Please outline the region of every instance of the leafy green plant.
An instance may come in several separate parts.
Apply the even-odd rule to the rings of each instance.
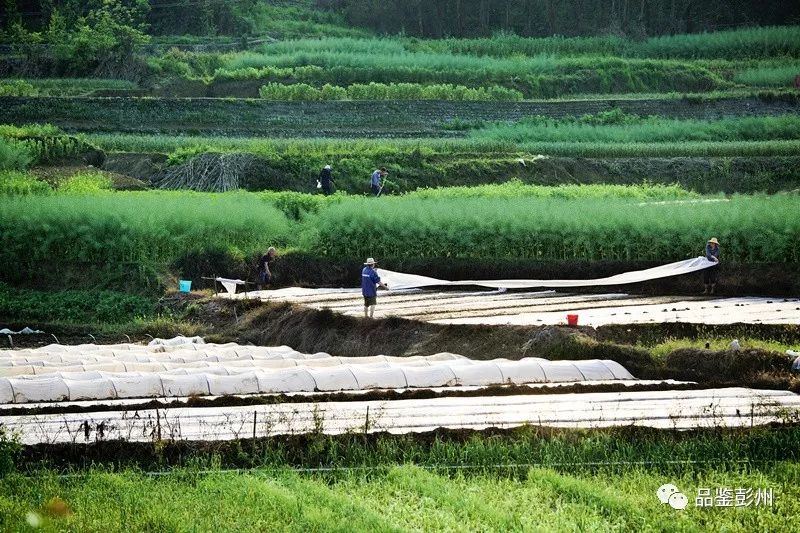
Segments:
[[[0,97],[7,96],[35,96],[37,92],[36,88],[30,83],[24,80],[14,79],[9,80],[0,81]]]
[[[6,139],[0,136],[0,170],[21,170],[27,168],[33,160],[33,156],[28,146],[21,142],[10,139]]]
[[[0,317],[12,318],[16,321],[90,323],[117,323],[130,322],[137,318],[153,316],[155,307],[152,301],[144,297],[115,291],[93,290],[72,290],[49,292],[16,288],[0,283]],[[47,265],[42,268],[59,268],[58,261],[53,261],[51,265]]]
[[[17,195],[40,194],[47,194],[53,191],[45,181],[40,180],[29,174],[23,172],[11,171],[0,171],[0,195]]]
[[[79,194],[96,193],[104,191],[108,191],[112,189],[112,181],[106,174],[87,172],[83,172],[71,176],[59,183],[58,188],[59,192],[64,193]]]

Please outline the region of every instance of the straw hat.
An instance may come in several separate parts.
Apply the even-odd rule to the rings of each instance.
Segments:
[[[713,238],[709,239],[708,243],[712,243],[718,245],[719,245],[719,242],[716,237],[711,237]]]
[[[331,165],[325,165],[324,169],[329,170],[331,170]]]
[[[365,265],[372,265],[376,264],[376,261],[373,259],[375,258],[369,257],[364,264]]]

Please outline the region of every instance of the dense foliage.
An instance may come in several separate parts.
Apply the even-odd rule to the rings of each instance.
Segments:
[[[57,6],[50,3],[49,16],[40,31],[31,31],[23,25],[20,18],[12,15],[9,19],[4,39],[26,58],[25,71],[36,74],[52,74],[60,76],[82,76],[92,74],[103,74],[123,77],[137,74],[138,63],[133,59],[137,48],[150,40],[145,33],[144,15],[148,8],[147,2],[142,0],[110,0],[86,2],[68,0]]]
[[[13,320],[17,323],[31,322],[116,323],[129,322],[135,319],[153,315],[154,309],[153,302],[141,296],[111,291],[81,290],[69,290],[54,292],[39,291],[15,288],[0,282],[0,319]],[[58,268],[56,264],[49,268]]]
[[[65,194],[44,196],[17,196],[3,199],[4,208],[0,214],[0,278],[10,281],[29,281],[43,275],[43,269],[53,269],[50,274],[82,273],[103,271],[108,280],[129,271],[138,272],[151,283],[157,283],[157,273],[166,271],[182,255],[199,252],[218,251],[241,260],[260,251],[266,243],[285,245],[290,242],[290,228],[286,217],[277,209],[254,196],[241,194],[207,195],[180,193]]]
[[[524,36],[623,34],[642,36],[704,31],[745,24],[763,25],[782,24],[800,21],[800,8],[796,3],[773,0],[762,2],[752,2],[745,0],[722,1],[672,0],[631,1],[579,0],[507,0],[501,1],[479,0],[392,1],[372,0],[317,0],[319,5],[330,6],[343,11],[351,23],[368,27],[382,33],[404,33],[421,37],[474,36],[487,36],[498,31],[511,32]]]
[[[602,186],[545,188],[514,183],[472,191],[466,188],[426,190],[400,197],[374,198],[339,196],[329,198],[291,193],[240,193],[206,194],[185,192],[89,193],[5,196],[0,221],[0,276],[10,283],[29,283],[39,279],[46,287],[57,279],[80,286],[109,287],[137,282],[136,291],[157,287],[159,277],[180,264],[196,273],[202,256],[218,256],[221,262],[243,273],[267,244],[337,259],[365,256],[408,258],[454,258],[562,260],[638,260],[669,261],[698,256],[709,234],[721,239],[724,261],[800,263],[796,244],[800,238],[796,195],[719,198],[699,198],[679,188],[655,186],[623,187]]]
[[[678,260],[702,255],[704,242],[713,234],[721,240],[725,260],[745,262],[800,262],[796,244],[800,238],[800,223],[792,214],[796,209],[796,196],[771,197],[737,197],[712,203],[689,201],[654,203],[603,199],[561,200],[553,198],[456,198],[423,200],[414,198],[354,199],[331,206],[316,215],[303,246],[312,252],[323,256],[448,257],[526,258],[548,260]]]

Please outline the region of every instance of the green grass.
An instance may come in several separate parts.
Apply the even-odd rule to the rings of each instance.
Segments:
[[[17,470],[0,477],[0,528],[22,530],[30,512],[45,530],[159,531],[224,530],[336,530],[359,531],[454,530],[634,530],[638,531],[793,530],[800,526],[800,470],[797,465],[797,427],[763,428],[733,432],[715,429],[679,433],[625,428],[592,431],[548,430],[529,427],[492,435],[444,433],[430,439],[390,435],[293,438],[216,445],[221,454],[188,450],[172,456],[185,464],[163,475],[150,476],[136,468],[121,466],[119,471],[98,465],[60,477],[54,471],[20,463]],[[693,506],[699,488],[772,488],[774,506],[704,509]],[[691,500],[683,513],[661,504],[654,493],[664,483],[674,483]],[[308,473],[292,470],[292,466],[346,468],[328,473]],[[234,465],[252,462],[255,469],[241,472],[219,470],[232,461]],[[135,459],[117,452],[113,462],[125,465]],[[165,455],[172,445],[164,443]]]
[[[687,348],[704,349],[707,343],[710,350],[727,350],[734,339],[731,337],[714,337],[716,338],[680,339],[669,339],[648,348],[655,358],[661,359],[671,352],[678,349]],[[789,343],[770,340],[745,338],[737,339],[742,347],[747,349],[754,348],[784,353],[788,350],[800,350],[800,346]]]
[[[342,475],[334,480],[288,472],[266,473],[193,475],[178,473],[153,479],[136,472],[109,473],[98,470],[70,481],[45,475],[29,480],[13,477],[2,483],[5,489],[0,504],[3,525],[11,530],[25,530],[27,513],[36,513],[44,531],[115,531],[145,530],[164,531],[312,531],[480,531],[576,530],[583,531],[634,530],[638,531],[793,530],[800,528],[796,464],[786,462],[755,472],[720,471],[714,468],[695,474],[664,476],[647,470],[622,473],[574,474],[531,468],[523,479],[488,475],[448,476],[409,466],[397,466],[378,476]],[[773,488],[775,506],[705,510],[692,505],[700,487]],[[691,505],[683,513],[658,502],[654,491],[665,482],[675,483],[690,497]],[[53,497],[65,501],[70,511],[59,517]]]
[[[317,37],[321,38],[340,37],[364,37],[369,35],[369,31],[348,26],[342,16],[332,11],[324,11],[300,2],[294,2],[290,5],[275,5],[259,2],[249,15],[252,19],[254,33],[258,35],[265,34],[273,38],[284,40],[289,39]]]

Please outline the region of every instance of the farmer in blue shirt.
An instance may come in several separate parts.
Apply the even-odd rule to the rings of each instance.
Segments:
[[[705,249],[705,255],[706,259],[717,264],[703,270],[705,290],[703,294],[714,294],[716,284],[719,270],[719,261],[720,251],[718,239],[714,237],[707,242]]]
[[[372,193],[376,197],[380,195],[383,187],[383,180],[388,173],[388,172],[384,166],[379,169],[374,171],[371,176],[370,185]]]
[[[361,275],[362,289],[362,294],[364,298],[364,314],[365,318],[373,318],[376,301],[378,286],[388,290],[388,286],[382,282],[375,267],[376,261],[372,258],[368,258],[364,265]]]

